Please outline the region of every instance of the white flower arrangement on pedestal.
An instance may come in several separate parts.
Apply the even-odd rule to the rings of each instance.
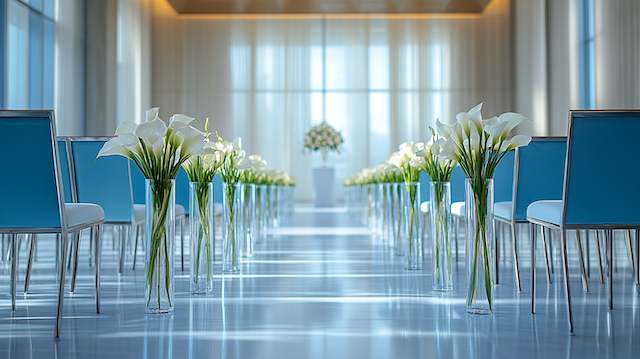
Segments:
[[[322,155],[323,163],[326,162],[328,153],[330,151],[340,152],[340,149],[344,142],[344,140],[341,133],[330,125],[325,121],[324,121],[318,125],[314,126],[305,134],[304,141],[304,147],[306,151],[311,152],[320,151]]]

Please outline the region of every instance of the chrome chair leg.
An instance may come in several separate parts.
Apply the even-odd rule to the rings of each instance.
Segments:
[[[61,326],[62,313],[64,297],[65,275],[66,269],[66,265],[60,265],[59,272],[59,281],[58,300],[56,318],[56,324],[54,332],[54,337],[59,337],[60,330]],[[63,232],[62,236],[62,241],[61,245],[62,249],[61,259],[61,263],[66,263],[67,256],[68,252],[68,234],[64,233]]]
[[[589,280],[590,280],[591,259],[590,258],[590,232],[587,228],[587,230],[585,230],[585,241],[586,271],[586,275]]]
[[[137,255],[139,238],[140,232],[140,225],[135,225],[136,230],[135,233],[135,237],[133,249],[133,261],[132,270],[135,270],[136,268]]]
[[[126,253],[125,248],[126,250],[126,231],[127,231],[125,226],[121,226],[120,229],[119,237],[120,241],[120,252],[119,263],[118,274],[122,274],[124,270],[125,257]]]
[[[633,246],[631,238],[631,230],[626,230],[625,233],[626,245],[630,262],[634,274],[633,276],[635,281],[636,265],[635,256],[633,250]]]
[[[74,251],[72,252],[73,258],[72,276],[71,280],[70,289],[70,293],[74,293],[76,288],[76,282],[78,266],[79,256],[80,238],[81,232],[79,231],[74,234],[73,239],[75,243],[73,244]]]
[[[636,261],[636,283],[639,287],[640,285],[640,229],[636,229],[635,233],[636,245],[635,250],[636,248],[636,253],[635,257]]]
[[[494,262],[495,280],[495,284],[498,285],[499,283],[499,232],[498,228],[502,225],[501,222],[494,220],[493,225],[494,223]]]
[[[11,299],[12,311],[14,311],[16,306],[16,296],[17,274],[17,262],[18,258],[17,251],[17,234],[10,234],[11,263],[11,276],[10,281]]]
[[[457,216],[454,216],[453,219],[453,225],[455,244],[455,257],[456,265],[458,262],[459,249],[458,246],[458,230],[459,222]]]
[[[603,264],[603,262],[601,250],[600,235],[600,231],[596,229],[596,249],[597,257],[599,268],[600,279],[600,283],[603,284],[605,283]]]
[[[607,248],[608,266],[608,304],[609,310],[613,310],[613,271],[614,273],[613,266],[613,230],[607,230],[606,233]]]
[[[95,278],[95,286],[96,308],[96,313],[100,313],[100,289],[101,285],[100,280],[101,270],[100,266],[101,252],[102,225],[97,225],[92,227],[90,236],[94,243],[94,256]]]
[[[550,228],[547,228],[548,239],[549,253],[549,258],[551,274],[555,274],[555,268],[556,264],[554,260],[554,245],[553,240],[554,234],[551,230]]]
[[[531,313],[535,315],[535,311],[536,301],[535,303],[536,295],[536,241],[535,228],[535,224],[531,223],[529,225],[530,229],[531,251]]]
[[[565,294],[567,309],[569,329],[570,333],[574,333],[573,319],[572,310],[570,289],[569,278],[567,245],[566,230],[561,228],[560,238],[561,236],[562,256],[562,260],[563,272],[565,288]]]
[[[181,249],[181,271],[184,272],[184,218],[182,218],[179,220],[180,224],[180,231]]]
[[[545,261],[545,266],[547,281],[548,284],[552,283],[551,271],[550,266],[550,260],[548,251],[550,250],[549,246],[548,245],[548,240],[546,235],[547,229],[544,227],[540,226],[541,228],[543,244],[544,257]]]
[[[91,267],[93,266],[94,258],[94,239],[92,235],[90,233],[89,240],[89,251],[88,262],[88,266]]]
[[[576,241],[577,249],[579,253],[579,259],[582,277],[583,287],[586,292],[589,292],[589,283],[588,278],[586,274],[586,269],[585,264],[584,253],[582,245],[581,237],[580,233],[582,232],[580,230],[576,230]]]
[[[520,271],[518,253],[517,227],[517,223],[513,222],[511,224],[511,232],[513,253],[516,284],[518,292],[522,292],[520,276]]]
[[[24,293],[26,294],[28,291],[32,269],[34,257],[34,250],[36,243],[36,238],[37,238],[35,234],[31,234],[31,237],[29,243],[29,247],[27,264],[26,275],[25,273]]]

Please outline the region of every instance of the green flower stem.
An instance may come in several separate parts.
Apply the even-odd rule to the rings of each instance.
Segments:
[[[481,253],[484,275],[483,275],[485,290],[490,311],[493,311],[492,294],[492,283],[491,279],[489,254],[486,234],[489,180],[484,178],[471,178],[471,186],[473,191],[474,205],[473,209],[476,216],[476,226],[473,240],[474,246],[471,270],[471,275],[467,300],[467,306],[471,306],[475,302],[477,294],[477,283],[478,257]],[[482,253],[478,252],[482,246]]]
[[[415,207],[417,187],[407,182],[406,189],[408,193],[409,201],[408,206],[409,212],[407,237],[408,239],[408,246],[409,254],[408,252],[409,260],[409,264],[411,261],[411,256],[413,255],[414,249],[416,245],[414,237]]]
[[[210,192],[209,183],[197,183],[195,185],[196,197],[200,223],[198,234],[196,249],[196,256],[194,266],[194,280],[196,284],[198,283],[200,274],[200,260],[204,240],[204,246],[207,275],[207,284],[212,277],[211,259],[210,226],[209,221],[210,211],[209,206]]]
[[[153,282],[156,272],[160,272],[160,267],[164,264],[164,287],[170,307],[172,305],[170,291],[171,280],[169,251],[168,246],[169,239],[166,232],[166,223],[170,198],[172,187],[172,183],[169,179],[168,181],[154,181],[151,183],[153,214],[151,233],[151,241],[149,251],[149,262],[147,270],[147,285],[148,289],[147,298],[147,306],[151,300],[154,282]],[[158,310],[161,306],[161,280],[156,279],[157,285],[157,300]],[[164,263],[161,263],[162,259],[160,251],[163,251],[164,257]]]
[[[433,214],[435,220],[433,224],[434,228],[435,254],[434,252],[435,270],[435,276],[437,281],[446,281],[446,278],[441,278],[441,256],[440,249],[441,241],[445,248],[445,255],[447,275],[448,277],[451,273],[452,269],[452,256],[449,235],[449,225],[447,215],[447,204],[445,201],[445,194],[446,184],[442,182],[433,182],[434,190],[434,206],[435,210]]]
[[[237,245],[235,215],[235,193],[236,189],[234,184],[225,185],[225,194],[227,201],[227,209],[229,216],[226,224],[227,230],[225,233],[225,260],[231,260],[231,270],[235,270],[238,264],[238,259],[236,253],[237,249]],[[231,258],[228,258],[230,254]]]

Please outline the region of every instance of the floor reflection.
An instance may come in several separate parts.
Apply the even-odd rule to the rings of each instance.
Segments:
[[[576,334],[571,337],[567,331],[562,283],[558,262],[552,283],[547,285],[545,276],[538,276],[537,314],[531,317],[528,287],[530,263],[526,249],[521,251],[524,293],[517,293],[514,288],[509,244],[502,245],[501,284],[496,287],[496,313],[492,316],[469,316],[465,311],[465,277],[464,254],[456,264],[454,293],[439,293],[431,290],[430,263],[426,263],[424,271],[406,271],[404,260],[376,243],[357,222],[361,216],[350,216],[341,211],[314,211],[307,209],[290,220],[291,226],[257,244],[255,256],[242,265],[243,274],[216,276],[214,296],[192,296],[188,294],[188,273],[176,272],[176,312],[167,316],[146,316],[143,310],[144,270],[128,270],[122,275],[116,275],[117,254],[108,239],[104,244],[102,301],[103,314],[93,315],[93,270],[88,267],[88,258],[82,257],[76,294],[66,296],[62,336],[58,341],[52,338],[55,303],[55,273],[52,269],[53,240],[41,240],[29,295],[18,294],[17,310],[11,313],[8,292],[9,267],[4,263],[0,268],[0,292],[5,294],[0,303],[0,358],[7,358],[279,358],[413,358],[424,357],[447,358],[631,358],[640,355],[640,294],[633,282],[624,251],[618,252],[615,291],[616,310],[609,312],[606,307],[606,288],[592,276],[590,294],[582,292],[575,252],[570,263]],[[89,250],[85,240],[80,256],[86,256]],[[521,248],[528,248],[527,238],[523,235]],[[21,284],[25,260],[21,258]]]

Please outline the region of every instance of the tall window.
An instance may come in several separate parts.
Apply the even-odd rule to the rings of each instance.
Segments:
[[[0,31],[0,56],[1,74],[0,107],[14,109],[32,109],[53,108],[54,102],[54,49],[55,29],[54,18],[55,0],[0,0],[0,23],[3,27]]]
[[[579,29],[579,83],[580,107],[587,109],[596,107],[595,98],[595,61],[594,48],[595,44],[594,7],[594,0],[580,0],[580,14],[578,23]]]

